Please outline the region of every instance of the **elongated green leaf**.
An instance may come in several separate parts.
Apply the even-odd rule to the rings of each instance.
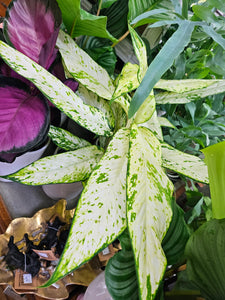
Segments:
[[[37,161],[13,174],[6,176],[8,179],[20,182],[21,183],[29,185],[38,185],[56,183],[68,183],[85,180],[88,178],[92,171],[99,161],[103,154],[103,151],[98,149],[96,146],[88,146],[77,150],[63,153],[43,158]]]
[[[109,102],[102,98],[97,95],[80,84],[76,93],[83,101],[85,104],[96,107],[97,108],[104,113],[104,114],[108,120],[109,123],[111,128],[114,128],[115,124],[114,116]]]
[[[203,160],[197,157],[180,151],[165,143],[164,143],[160,146],[162,146],[162,155],[163,165],[164,167],[191,178],[199,182],[209,183],[207,167]]]
[[[155,111],[156,108],[155,103],[155,98],[153,92],[153,90],[151,93],[144,102],[141,106],[136,115],[134,121],[136,124],[140,124],[148,121],[152,116]]]
[[[122,234],[119,238],[122,250],[117,253],[108,261],[105,272],[105,280],[107,288],[114,300],[123,300],[127,299],[132,300],[139,300],[138,284],[134,256],[130,239],[129,234],[127,230]]]
[[[217,43],[224,49],[225,49],[225,39],[218,33],[211,27],[213,26],[202,25],[203,30]]]
[[[67,243],[65,247],[59,263],[53,275],[46,285],[50,285],[93,257],[99,250],[103,249],[125,230],[126,226],[126,181],[129,140],[130,129],[125,128],[118,131],[109,145],[104,156],[90,177],[79,201],[69,235]]]
[[[187,79],[187,83],[181,83],[181,85],[179,85],[179,81],[173,85],[173,81],[171,79],[171,88],[169,88],[169,86],[165,86],[163,82],[162,85],[159,83],[156,85],[158,89],[159,88],[164,86],[165,89],[173,89],[178,91],[177,93],[169,92],[158,93],[155,95],[155,99],[157,104],[175,103],[179,104],[184,103],[188,103],[208,96],[217,94],[221,93],[225,91],[225,80],[201,80],[202,81],[202,85],[201,87],[201,82],[199,82],[199,86],[200,88],[197,87],[191,90],[192,82],[190,82],[190,87],[189,89],[188,87],[186,92],[185,90],[185,86],[187,87],[189,82]],[[197,85],[198,87],[198,83],[196,81]],[[168,84],[169,85],[169,81],[166,85]],[[205,81],[205,85],[204,82]]]
[[[78,81],[83,85],[101,97],[110,100],[114,91],[114,87],[112,81],[107,72],[107,71],[100,66],[84,51],[80,48],[78,46],[71,37],[62,31],[60,31],[58,36],[57,45],[62,56],[66,67],[69,73]]]
[[[63,21],[66,27],[68,32],[73,38],[82,35],[87,35],[100,37],[109,39],[114,42],[117,41],[106,29],[107,22],[107,18],[103,16],[96,16],[89,13],[80,8],[80,0],[57,0],[62,13]]]
[[[130,26],[129,25],[129,29],[131,36],[133,47],[137,58],[139,62],[138,78],[139,82],[141,82],[146,72],[148,67],[147,60],[147,53],[145,45],[143,41],[134,29]]]
[[[150,9],[152,5],[158,2],[157,0],[129,0],[129,9],[128,20],[131,21],[141,14]]]
[[[71,151],[88,146],[91,146],[91,143],[83,139],[76,136],[64,129],[57,127],[51,125],[49,130],[48,135],[56,145],[65,150],[70,151]]]
[[[137,88],[139,85],[140,84],[137,77],[139,66],[135,64],[132,64],[129,62],[125,64],[121,72],[116,81],[116,88],[112,97],[112,99],[114,99]]]
[[[148,96],[153,88],[157,82],[173,63],[174,59],[181,53],[190,40],[191,36],[194,26],[191,22],[185,20],[181,24],[177,30],[165,44],[153,61],[150,65],[146,73],[144,78],[135,93],[133,97],[131,102],[128,116],[131,118],[136,112],[141,105]]]
[[[100,7],[105,8],[106,8],[110,7],[113,3],[117,1],[118,0],[102,0],[102,6]]]
[[[127,185],[127,216],[128,226],[132,242],[136,263],[141,299],[154,299],[157,289],[162,278],[166,267],[166,259],[161,246],[162,240],[169,226],[172,214],[170,203],[173,190],[173,185],[165,174],[161,166],[161,148],[160,144],[151,131],[145,128],[139,128],[134,124],[131,131],[130,146],[129,165]]]
[[[56,106],[72,119],[82,126],[99,135],[110,136],[112,133],[109,124],[108,120],[103,113],[96,108],[84,104],[82,100],[68,87],[63,84],[60,80],[55,77],[39,65],[21,53],[17,51],[0,40],[0,55],[12,69],[29,80],[34,83],[41,92]]]
[[[208,7],[200,5],[193,5],[192,8],[193,11],[196,16],[202,20],[207,22],[208,23],[213,23],[218,21],[217,18],[210,7]]]
[[[214,84],[222,82],[222,80],[218,80],[208,79],[210,80],[204,79],[195,79],[175,80],[164,80],[162,79],[158,81],[154,87],[156,89],[160,89],[168,91],[178,93],[182,93],[180,94],[187,92],[201,90],[205,88],[209,87]]]
[[[177,21],[177,16],[174,12],[167,9],[159,8],[161,9],[155,9],[145,12],[144,13],[139,15],[134,19],[132,20],[131,25],[135,25],[133,26],[136,27],[143,25],[160,21],[165,22],[169,21],[169,22],[173,21],[171,22]]]

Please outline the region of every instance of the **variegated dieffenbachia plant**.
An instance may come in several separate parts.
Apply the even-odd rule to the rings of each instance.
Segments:
[[[196,94],[205,96],[217,92],[214,87],[218,86],[218,92],[225,91],[225,80],[201,80],[159,81],[154,87],[160,91],[156,96],[151,92],[132,118],[128,119],[128,113],[132,91],[138,87],[147,70],[146,50],[143,41],[130,26],[130,31],[135,52],[140,65],[126,64],[114,83],[105,70],[80,49],[71,37],[61,30],[57,42],[68,76],[79,82],[79,90],[75,93],[41,66],[3,42],[0,42],[0,55],[11,68],[34,84],[50,101],[70,118],[99,137],[98,146],[91,144],[83,138],[78,138],[65,130],[51,126],[49,135],[55,143],[67,152],[43,158],[13,174],[5,176],[9,179],[28,185],[38,185],[54,183],[68,183],[76,181],[84,181],[85,185],[77,206],[66,245],[55,272],[45,286],[50,285],[71,272],[89,260],[128,229],[134,256],[140,299],[154,299],[167,265],[167,261],[161,245],[163,239],[169,227],[172,216],[171,201],[173,193],[173,185],[166,174],[166,169],[172,170],[198,181],[208,183],[207,167],[201,159],[179,151],[164,143],[160,124],[170,126],[167,121],[157,117],[156,104],[163,101],[187,103],[196,99]]]

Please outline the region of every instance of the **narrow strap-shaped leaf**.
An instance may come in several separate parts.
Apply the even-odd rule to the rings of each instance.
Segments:
[[[65,150],[70,151],[71,151],[88,146],[92,146],[90,145],[92,144],[87,141],[74,135],[68,131],[58,127],[51,125],[49,130],[48,135],[56,145]]]
[[[202,29],[217,43],[225,50],[225,39],[218,33],[211,27],[213,26],[202,25]]]
[[[207,167],[203,160],[193,155],[188,154],[180,151],[165,143],[162,143],[162,162],[164,167],[191,178],[199,182],[209,183]]]
[[[143,41],[134,29],[130,26],[129,25],[129,29],[131,36],[133,46],[136,56],[138,59],[139,63],[138,78],[139,82],[141,82],[146,72],[148,67],[147,60],[147,53],[145,45]]]
[[[153,61],[150,65],[140,85],[136,91],[131,101],[128,117],[130,118],[136,113],[138,109],[150,93],[152,89],[157,82],[173,63],[174,59],[181,53],[190,40],[191,36],[194,26],[191,22],[185,20],[181,24],[177,30],[170,38],[165,44]]]
[[[107,71],[100,66],[83,50],[79,47],[71,37],[62,31],[60,31],[58,36],[57,45],[64,61],[66,67],[69,73],[79,82],[87,88],[95,93],[101,97],[105,99],[111,100],[112,95],[114,91],[114,87],[112,81],[107,72]]]
[[[225,80],[206,80],[205,85],[203,81],[202,85],[202,87],[200,82],[198,87],[194,89],[188,88],[188,80],[187,79],[187,83],[181,84],[179,87],[179,82],[178,80],[178,85],[174,84],[174,89],[175,89],[179,92],[168,92],[158,93],[155,95],[155,99],[157,104],[176,103],[178,104],[187,103],[212,95],[218,94],[224,92],[225,90]],[[171,81],[171,89],[173,89],[173,81]],[[170,89],[163,84],[165,88],[169,90]],[[185,84],[187,88],[187,91],[185,91]],[[161,84],[157,85],[156,84],[157,87],[161,86]],[[190,87],[192,85],[191,81],[190,83]]]
[[[12,180],[20,182],[24,184],[31,185],[39,185],[57,183],[70,183],[72,182],[86,180],[100,159],[103,154],[103,151],[98,149],[96,146],[88,146],[77,150],[63,153],[43,158],[37,161],[13,174],[6,176],[8,178]]]
[[[155,136],[146,128],[139,128],[133,124],[131,132],[130,144],[129,165],[127,184],[127,220],[136,262],[137,272],[138,276],[141,299],[154,299],[157,290],[165,270],[167,262],[161,246],[162,240],[169,226],[172,214],[170,203],[173,190],[173,185],[165,174],[161,166],[161,147],[159,142]]]
[[[174,80],[168,80],[160,79],[156,84],[153,89],[160,89],[165,90],[170,92],[179,93],[181,94],[187,92],[201,90],[205,88],[209,87],[214,84],[223,82],[223,80],[211,79],[194,79]]]
[[[0,40],[0,55],[7,63],[13,69],[18,73],[28,79],[36,85],[39,90],[54,104],[67,115],[72,119],[82,126],[99,135],[110,136],[112,133],[108,123],[108,121],[104,114],[96,108],[84,104],[82,100],[68,87],[66,86],[59,80],[43,68],[21,53],[17,51]]]
[[[123,232],[126,227],[126,180],[130,129],[123,128],[117,132],[110,143],[104,156],[90,177],[86,185],[79,201],[66,245],[56,270],[46,285],[50,285],[72,271],[91,258],[99,251],[104,248]]]

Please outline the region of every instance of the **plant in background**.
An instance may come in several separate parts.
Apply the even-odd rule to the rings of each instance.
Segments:
[[[1,119],[0,140],[0,160],[10,162],[12,162],[18,155],[42,145],[46,140],[50,123],[55,118],[56,110],[51,109],[51,115],[49,105],[53,107],[34,85],[11,69],[1,60],[0,71],[0,95],[1,99],[0,110]],[[66,81],[63,68],[57,56],[57,50],[55,46],[60,26],[62,21],[60,9],[55,1],[36,1],[34,3],[25,0],[21,1],[12,1],[4,20],[4,36],[7,43],[26,55],[45,68],[48,69],[76,91],[78,84],[72,80]]]
[[[96,135],[100,146],[90,144],[84,138],[79,138],[60,128],[50,126],[49,134],[56,143],[66,151],[57,155],[46,157],[7,177],[12,180],[31,185],[84,181],[85,185],[77,207],[67,243],[54,274],[45,285],[49,285],[71,272],[90,259],[118,237],[127,229],[129,234],[125,233],[127,241],[120,237],[124,251],[133,252],[132,271],[135,267],[136,280],[140,299],[154,299],[168,262],[173,263],[182,257],[184,247],[188,237],[187,229],[183,219],[183,212],[172,202],[173,185],[166,175],[165,169],[170,169],[201,182],[208,182],[206,165],[201,159],[177,150],[164,142],[160,126],[171,126],[167,119],[157,117],[156,104],[165,103],[188,103],[197,99],[225,91],[225,80],[158,80],[173,63],[174,58],[181,53],[189,41],[193,30],[196,24],[173,12],[172,17],[179,26],[177,30],[165,44],[148,68],[145,44],[130,24],[141,25],[143,19],[147,24],[149,15],[154,15],[154,22],[161,22],[166,11],[151,11],[137,19],[140,14],[151,8],[152,1],[142,1],[142,8],[134,0],[129,2],[128,25],[135,53],[140,65],[126,63],[114,82],[106,71],[78,46],[73,38],[80,35],[92,35],[109,39],[114,43],[119,42],[106,29],[106,18],[94,16],[83,11],[78,0],[71,6],[69,1],[58,1],[67,31],[60,30],[56,44],[62,57],[67,76],[79,82],[79,90],[75,93],[52,74],[26,56],[12,48],[4,42],[0,42],[0,56],[13,70],[31,82],[58,108],[73,120]],[[120,290],[119,299],[124,299],[124,291]],[[111,292],[114,296],[116,292],[111,284]],[[154,87],[155,94],[151,91]]]
[[[206,222],[196,230],[189,240],[186,246],[185,254],[187,258],[187,272],[189,279],[201,292],[202,296],[209,300],[223,299],[225,295],[225,291],[223,281],[224,277],[222,275],[224,272],[225,265],[224,258],[224,236],[225,224],[224,197],[225,193],[224,188],[224,160],[225,142],[216,144],[202,150],[205,155],[206,163],[208,167],[210,188],[211,192],[212,206],[213,219]]]

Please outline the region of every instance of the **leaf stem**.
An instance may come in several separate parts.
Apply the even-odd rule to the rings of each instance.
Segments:
[[[120,42],[123,40],[129,35],[130,31],[129,30],[121,36],[118,40],[117,42],[113,43],[112,47],[114,47]]]
[[[102,0],[100,0],[99,3],[98,10],[96,16],[99,16],[100,14],[100,12],[102,4]]]

